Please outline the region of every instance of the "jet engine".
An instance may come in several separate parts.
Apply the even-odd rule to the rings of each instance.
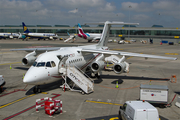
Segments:
[[[52,40],[53,40],[53,36],[50,36],[49,39]]]
[[[118,63],[113,66],[113,69],[116,74],[119,74],[125,71],[126,67],[126,63],[124,62],[120,62],[122,63]]]
[[[102,61],[96,61],[91,64],[91,68],[94,73],[96,73],[103,69],[104,69],[104,62]]]
[[[30,53],[25,56],[22,60],[23,65],[30,66],[33,64],[36,58],[36,56],[35,58],[36,52],[34,51]]]

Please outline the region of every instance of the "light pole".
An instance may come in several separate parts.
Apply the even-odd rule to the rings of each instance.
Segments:
[[[77,17],[76,18],[76,22],[75,26],[77,23],[76,32],[76,36],[77,34],[78,26],[77,22],[78,14],[78,8],[76,8]]]
[[[130,8],[132,8],[131,4],[130,6],[129,4],[129,23],[130,21]],[[130,26],[129,24],[129,30],[128,35],[128,39],[129,41],[130,30]]]

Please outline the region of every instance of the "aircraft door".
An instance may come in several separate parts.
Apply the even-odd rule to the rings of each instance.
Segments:
[[[69,58],[67,57],[62,57],[64,58],[60,59],[59,66],[58,65],[59,73],[63,74],[66,70],[66,60]]]

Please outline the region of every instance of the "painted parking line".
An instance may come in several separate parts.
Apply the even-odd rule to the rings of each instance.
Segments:
[[[114,49],[109,49],[112,50],[124,50],[124,49],[112,48]]]
[[[8,63],[0,64],[0,66],[3,65],[8,65],[21,63],[22,62],[15,62],[11,63]]]
[[[27,96],[14,101],[1,106],[0,105],[0,109],[1,109],[10,105],[18,102],[30,97],[35,95],[37,94],[34,94]]]
[[[21,114],[31,109],[36,107],[36,105],[32,106],[26,109],[19,112],[8,117],[3,119],[4,120],[8,120]],[[50,97],[54,99],[55,98],[60,96],[62,94],[53,94],[55,93],[51,94],[56,96],[52,97]],[[44,101],[40,103],[39,104],[45,103],[44,102]]]
[[[17,89],[19,90],[15,90],[11,92],[5,93],[7,94],[0,95],[0,97],[2,97],[16,92],[21,91],[27,91],[23,89]]]
[[[102,104],[115,105],[122,106],[123,104],[112,103],[106,102],[94,101],[86,100],[85,102],[95,103]]]
[[[164,53],[167,55],[180,55],[177,53]]]
[[[0,106],[0,109],[8,106],[15,103],[21,101],[37,94],[31,94],[32,95],[27,96],[1,106]],[[23,91],[23,90],[17,90],[17,91],[14,91],[9,93],[5,95],[11,94],[11,93],[18,92],[18,91]],[[41,92],[41,94],[49,94],[47,92]],[[0,96],[1,97],[4,96],[4,95]],[[25,91],[25,90],[24,90]]]
[[[132,57],[129,57],[126,59],[130,59],[134,57],[135,56],[130,56]],[[138,54],[142,54],[144,53],[140,53]]]

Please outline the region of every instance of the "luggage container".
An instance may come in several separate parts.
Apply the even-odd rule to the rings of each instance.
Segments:
[[[151,103],[155,103],[161,105],[160,107],[164,106],[168,104],[168,88],[167,86],[157,85],[142,85],[141,83],[140,90],[140,100],[144,100],[149,102]]]

